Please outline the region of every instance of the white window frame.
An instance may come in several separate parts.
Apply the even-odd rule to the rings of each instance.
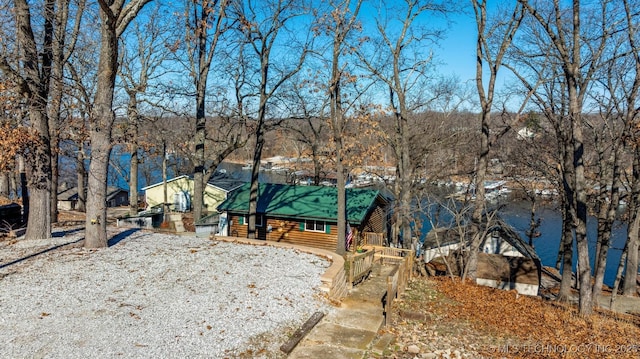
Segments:
[[[326,222],[324,221],[309,220],[305,220],[305,231],[317,232],[321,233],[325,233],[326,229]],[[313,230],[309,228],[308,225],[309,222],[313,222],[314,226]],[[318,224],[322,223],[322,228],[321,230],[317,229],[318,225]]]

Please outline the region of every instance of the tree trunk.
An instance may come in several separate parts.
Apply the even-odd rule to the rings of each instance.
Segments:
[[[138,118],[137,99],[135,90],[129,93],[128,114],[128,121],[131,141],[130,145],[131,153],[129,183],[129,216],[136,216],[138,212],[138,173],[139,157],[138,152],[139,148],[138,143]]]
[[[569,84],[569,90],[570,106],[572,109],[571,117],[573,132],[573,145],[574,161],[576,201],[575,235],[576,241],[576,248],[578,256],[578,278],[580,285],[579,291],[580,295],[579,304],[579,313],[584,316],[592,314],[593,309],[593,302],[591,278],[591,271],[586,222],[587,220],[587,200],[584,161],[583,156],[584,148],[581,117],[580,114],[577,95],[577,84]]]
[[[348,220],[346,207],[347,201],[345,183],[345,170],[342,158],[343,148],[342,138],[340,135],[340,139],[336,139],[336,158],[337,180],[337,232],[338,230],[337,236],[336,253],[343,255],[347,252],[346,240],[346,223]]]
[[[398,162],[396,169],[396,181],[399,185],[400,214],[401,218],[402,238],[402,244],[405,249],[410,248],[412,243],[412,234],[411,223],[413,219],[411,211],[411,197],[412,175],[412,170],[410,158],[410,152],[408,128],[406,117],[408,114],[405,108],[404,101],[404,93],[399,98],[399,102],[400,114],[397,114],[398,130],[400,134],[399,143],[400,150]]]
[[[248,223],[248,232],[247,237],[251,239],[256,239],[256,224],[257,206],[259,198],[259,174],[262,151],[265,139],[264,138],[263,120],[261,114],[259,117],[256,132],[256,144],[254,149],[253,164],[251,172],[250,197]]]
[[[59,157],[57,149],[59,145],[57,138],[51,142],[52,151],[51,158],[51,171],[50,210],[50,217],[52,223],[58,223],[58,208],[57,204],[58,200],[59,176],[59,162],[58,164]]]
[[[320,183],[320,174],[321,168],[319,156],[318,151],[318,147],[317,143],[314,142],[311,147],[312,151],[312,158],[314,166],[313,179],[313,185],[318,186]]]
[[[485,209],[485,192],[484,183],[486,176],[489,152],[489,127],[490,109],[482,110],[481,123],[481,134],[479,157],[478,157],[475,182],[475,194],[474,209],[472,215],[472,219],[473,223],[478,229],[473,237],[470,245],[467,264],[465,268],[469,279],[476,280],[477,270],[477,259],[478,253],[483,237],[482,232],[480,228],[483,220],[482,216]]]
[[[575,192],[574,191],[575,174],[572,170],[574,163],[573,159],[574,155],[572,148],[571,137],[567,132],[562,123],[558,123],[556,129],[557,136],[561,142],[559,145],[559,149],[561,160],[561,172],[560,172],[562,187],[562,218],[563,222],[562,229],[561,245],[562,251],[562,273],[560,289],[558,296],[558,301],[568,301],[571,297],[571,290],[573,285],[574,219],[576,215],[574,201]]]
[[[198,89],[196,119],[196,138],[195,157],[194,180],[194,196],[193,200],[194,220],[196,221],[203,217],[204,193],[205,149],[206,129],[205,106],[205,89],[204,86]]]
[[[23,0],[15,1],[15,18],[20,52],[21,70],[24,74],[24,82],[25,88],[21,89],[28,107],[29,122],[35,136],[24,156],[24,162],[28,176],[26,180],[27,191],[23,188],[23,204],[24,214],[27,218],[27,228],[24,239],[42,239],[51,237],[51,158],[50,137],[47,110],[47,105],[51,72],[53,31],[55,2],[51,0],[44,1],[42,11],[44,19],[42,26],[42,43],[37,46],[31,23],[31,12],[28,3]]]
[[[627,248],[627,260],[624,274],[623,291],[623,295],[628,296],[635,296],[637,291],[638,258],[640,227],[640,216],[637,211],[633,216],[632,221],[629,225],[627,240],[628,245]]]
[[[42,239],[51,237],[51,197],[50,193],[51,189],[51,176],[50,163],[51,159],[49,143],[46,139],[48,136],[48,130],[45,135],[40,136],[42,144],[33,145],[28,153],[26,162],[28,178],[27,180],[28,200],[28,209],[27,230],[25,234],[25,239]]]
[[[22,214],[22,222],[26,224],[28,223],[29,216],[30,210],[30,194],[28,188],[27,181],[27,177],[24,158],[21,154],[18,158],[18,174],[20,186],[20,191],[22,202],[23,209]]]
[[[264,125],[267,108],[267,101],[269,98],[267,91],[269,76],[269,58],[271,49],[263,41],[261,49],[258,53],[260,61],[259,105],[257,117],[256,130],[256,142],[254,150],[252,171],[251,171],[250,194],[248,220],[248,228],[247,237],[251,239],[256,239],[256,223],[257,209],[259,197],[259,173],[260,169],[262,152],[265,140]]]
[[[18,197],[18,193],[20,192],[19,186],[20,187],[19,183],[20,183],[20,169],[16,169],[10,173],[9,178],[10,198],[15,201]],[[17,159],[18,164],[21,160],[22,161],[20,156],[18,156],[18,161]],[[26,217],[25,217],[23,222],[26,223]]]
[[[138,212],[138,169],[139,161],[137,141],[134,141],[133,148],[131,156],[130,168],[129,189],[129,214],[132,216],[136,216]]]
[[[529,227],[526,233],[528,238],[528,242],[531,247],[534,248],[534,240],[539,234],[538,229],[540,225],[540,222],[536,220],[536,200],[535,195],[530,196],[532,203],[530,211],[530,218]]]
[[[192,203],[194,216],[194,220],[197,221],[203,217],[204,209],[205,168],[205,144],[207,136],[206,125],[206,89],[212,58],[216,48],[218,39],[221,33],[220,26],[221,20],[225,15],[226,2],[223,2],[219,5],[218,14],[216,18],[215,32],[212,39],[209,38],[208,28],[213,26],[208,20],[215,12],[215,6],[216,2],[211,3],[207,3],[203,1],[200,5],[200,15],[198,16],[194,4],[194,19],[197,23],[194,36],[195,44],[194,54],[195,65],[197,73],[193,75],[196,88],[196,117],[195,121],[196,131],[195,137],[194,192]]]
[[[616,211],[620,197],[619,189],[621,185],[620,177],[621,173],[620,159],[622,155],[622,148],[621,144],[615,144],[611,156],[613,161],[599,161],[602,163],[613,163],[613,168],[612,175],[609,180],[601,183],[601,190],[607,191],[607,188],[612,188],[607,201],[601,201],[601,207],[598,217],[598,237],[596,253],[595,270],[594,272],[595,278],[593,289],[593,295],[595,299],[601,292],[603,286],[608,252],[613,226],[616,216]],[[604,195],[600,197],[604,200]]]
[[[346,35],[343,31],[349,31],[349,28],[343,29],[337,26],[334,31],[330,78],[329,83],[330,117],[334,140],[336,155],[335,159],[337,171],[337,236],[336,253],[342,255],[346,255],[346,192],[344,174],[343,151],[343,131],[345,123],[341,95],[342,73],[340,67],[340,57],[344,39]]]
[[[51,149],[49,139],[49,133],[47,117],[44,103],[39,100],[33,99],[31,100],[37,104],[31,106],[29,115],[32,125],[36,130],[38,134],[38,141],[32,144],[25,158],[26,171],[28,176],[27,181],[27,186],[29,198],[27,207],[28,209],[27,229],[25,235],[25,239],[42,239],[51,237]]]
[[[1,173],[0,174],[0,196],[4,197],[9,198],[10,194],[10,188],[9,173],[7,172],[3,172]]]
[[[633,152],[632,179],[629,208],[628,207],[629,219],[629,223],[627,231],[627,238],[625,246],[627,250],[627,258],[623,286],[623,295],[628,296],[636,295],[637,287],[638,256],[638,252],[640,245],[640,157],[640,149],[636,148]]]
[[[67,60],[65,57],[67,28],[69,12],[70,1],[65,0],[55,2],[58,6],[55,12],[55,35],[53,40],[52,53],[53,62],[51,73],[51,96],[49,110],[49,127],[50,133],[52,158],[51,162],[52,170],[51,195],[51,219],[55,224],[58,220],[58,205],[59,171],[58,155],[60,140],[59,126],[60,122],[62,101],[64,88],[64,67]],[[78,11],[82,11],[85,5],[81,5]]]
[[[474,208],[472,216],[473,221],[480,224],[482,220],[482,215],[485,208],[485,189],[484,185],[488,165],[489,149],[489,128],[488,123],[490,115],[487,111],[483,111],[481,122],[481,137],[479,154],[475,176],[475,195]]]
[[[614,282],[612,289],[610,300],[610,304],[609,309],[613,310],[616,297],[618,294],[620,286],[620,283],[622,279],[624,269],[627,258],[628,250],[628,241],[624,247],[619,261]]]
[[[86,227],[85,248],[100,248],[107,247],[108,241],[106,230],[107,218],[107,211],[106,200],[107,184],[108,166],[111,149],[111,138],[101,130],[92,128],[90,132],[91,140],[91,151],[88,181],[88,191],[86,207]],[[113,114],[109,109],[106,113]]]
[[[163,139],[162,152],[162,169],[163,195],[163,202],[162,206],[164,219],[163,218],[163,222],[169,222],[169,215],[168,217],[169,210],[168,187],[167,182],[168,178],[167,171],[167,149],[166,140]]]
[[[87,175],[84,162],[84,146],[81,140],[77,154],[76,162],[77,170],[77,186],[78,200],[76,210],[80,212],[86,212],[86,191]]]
[[[481,244],[483,237],[482,230],[480,229],[478,224],[474,222],[467,227],[466,231],[470,231],[472,226],[474,227],[473,236],[469,245],[466,261],[463,267],[463,271],[462,280],[468,278],[474,281],[477,279],[477,275],[478,255]],[[462,245],[465,245],[464,241]]]
[[[573,284],[573,235],[572,222],[569,215],[566,214],[570,211],[566,209],[563,212],[562,237],[561,236],[562,259],[560,288],[558,296],[558,301],[568,301],[571,297],[571,291]],[[563,205],[567,207],[567,204]]]
[[[106,204],[107,180],[109,159],[111,150],[111,134],[115,115],[112,108],[117,67],[118,49],[118,39],[116,33],[116,25],[117,17],[113,13],[105,14],[105,9],[101,5],[100,10],[101,28],[101,40],[99,57],[97,86],[92,116],[91,126],[89,131],[91,144],[90,161],[88,177],[88,184],[85,247],[90,248],[98,248],[107,247],[106,219],[107,215]]]

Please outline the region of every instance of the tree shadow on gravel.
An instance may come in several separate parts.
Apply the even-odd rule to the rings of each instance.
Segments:
[[[108,247],[110,247],[114,246],[131,235],[141,230],[138,228],[132,228],[125,231],[121,232],[109,239],[107,243]]]
[[[0,269],[19,263],[38,256],[58,249],[76,244],[84,241],[84,237],[70,242],[60,244],[32,254],[26,256],[12,261],[7,263],[0,264]]]
[[[12,265],[17,264],[36,257],[43,254],[57,250],[62,248],[76,245],[83,242],[85,238],[83,238],[53,246],[43,250],[30,254],[18,259],[5,263],[0,263],[0,269],[8,267]],[[138,232],[140,229],[136,228],[132,228],[122,232],[114,236],[108,240],[108,246],[111,247],[117,244],[128,237],[134,233]],[[79,228],[66,231],[59,231],[52,235],[52,237],[60,237],[85,229],[83,228]]]
[[[58,238],[73,234],[74,233],[82,231],[86,228],[84,227],[80,227],[72,229],[57,231],[52,233],[52,237],[54,238]]]

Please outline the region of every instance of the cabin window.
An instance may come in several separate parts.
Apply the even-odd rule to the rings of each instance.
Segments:
[[[259,214],[256,214],[256,227],[262,227],[263,225],[263,216]],[[240,224],[244,225],[248,225],[248,216],[246,215],[241,217],[240,218]]]
[[[325,232],[325,229],[326,225],[324,221],[306,220],[305,223],[305,231]]]

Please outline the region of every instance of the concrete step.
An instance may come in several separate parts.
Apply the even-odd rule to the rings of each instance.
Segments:
[[[393,334],[387,333],[385,333],[375,341],[371,348],[371,353],[376,355],[381,356],[383,355],[385,350],[392,344],[395,343],[396,338]]]
[[[185,232],[184,224],[183,223],[181,218],[179,221],[173,221],[176,232]]]
[[[380,329],[384,321],[383,307],[367,303],[346,301],[342,303],[342,305],[340,309],[330,313],[323,318],[323,322],[326,322],[349,328],[359,329],[362,330],[376,332]]]
[[[392,268],[377,265],[373,268],[371,276],[350,290],[347,297],[342,300],[340,307],[328,313],[300,342],[289,355],[289,359],[311,358],[316,359],[361,359],[372,348],[381,352],[394,340],[386,335],[376,340],[378,332],[384,322],[384,309],[382,303],[382,298],[386,292],[386,279]]]

